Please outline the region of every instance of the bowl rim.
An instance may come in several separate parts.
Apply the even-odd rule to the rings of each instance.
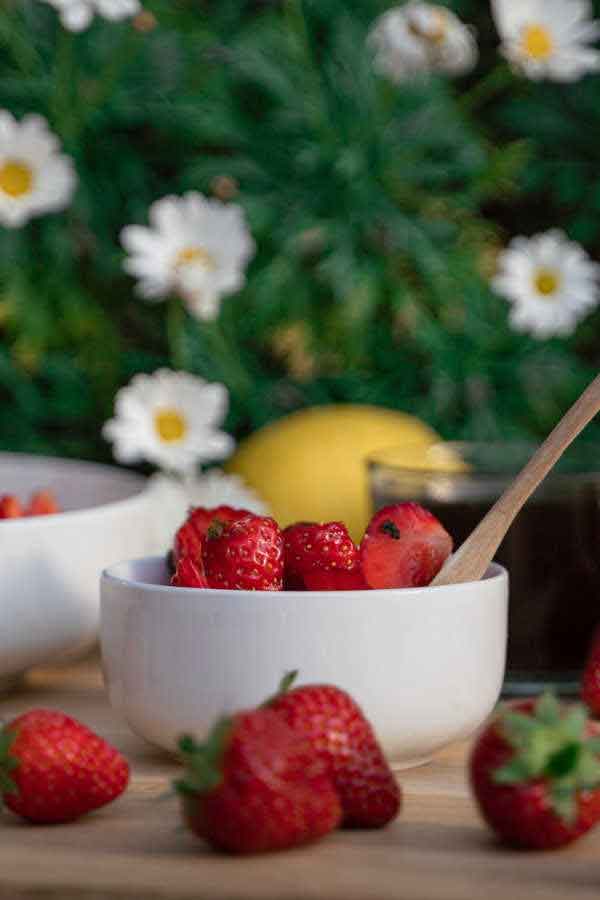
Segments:
[[[295,598],[304,598],[308,600],[333,594],[336,598],[345,596],[356,598],[362,595],[366,598],[375,596],[388,597],[404,594],[419,595],[427,593],[436,596],[443,592],[461,591],[482,582],[490,583],[508,581],[509,576],[506,568],[493,561],[482,579],[459,584],[422,587],[375,589],[363,589],[328,592],[323,591],[248,591],[227,589],[195,588],[187,588],[141,581],[124,577],[119,571],[125,567],[143,563],[164,563],[166,557],[154,555],[122,561],[104,569],[101,575],[101,583],[108,583],[125,588],[135,588],[148,595],[167,593],[172,596],[188,597],[200,594],[208,598],[221,597],[235,599],[247,594],[257,599],[272,599],[282,594]]]
[[[90,507],[62,511],[41,516],[25,516],[13,519],[0,519],[0,529],[8,527],[15,529],[33,528],[66,522],[115,510],[121,511],[145,501],[156,485],[150,479],[137,472],[115,465],[80,459],[0,451],[0,463],[12,461],[16,464],[23,463],[47,463],[62,469],[81,467],[89,471],[103,472],[118,477],[122,476],[138,483],[138,490],[127,497]]]

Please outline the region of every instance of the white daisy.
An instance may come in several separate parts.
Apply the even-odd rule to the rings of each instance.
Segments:
[[[115,417],[104,425],[103,436],[113,443],[113,454],[117,460],[126,464],[146,460],[168,471],[191,472],[198,463],[227,457],[234,448],[234,440],[219,428],[225,417],[228,404],[228,393],[224,385],[217,383],[209,384],[202,379],[183,372],[175,372],[163,369],[151,375],[137,374],[127,386],[118,392],[115,403]]]
[[[221,297],[239,291],[245,283],[245,269],[254,252],[255,246],[245,221],[243,210],[237,205],[206,198],[198,192],[190,192],[181,197],[169,196],[154,203],[149,210],[150,228],[134,225],[124,228],[121,235],[123,246],[130,255],[123,264],[127,272],[139,279],[137,291],[148,300],[160,300],[173,291],[181,296],[191,313],[200,319],[211,320],[218,316]]]
[[[573,332],[578,322],[600,302],[600,265],[594,263],[580,245],[569,240],[562,231],[554,230],[530,238],[520,237],[513,239],[507,249],[500,254],[498,261],[498,272],[492,282],[492,287],[514,305],[509,319],[517,330],[530,332],[540,340],[554,335],[567,336]]]
[[[369,32],[368,45],[375,54],[374,64],[377,71],[397,83],[424,73],[437,72],[452,75],[464,74],[475,66],[478,56],[478,50],[472,29],[466,26],[453,12],[441,6],[411,1],[401,6],[392,8],[377,19]]]
[[[153,475],[151,481],[156,505],[160,510],[160,516],[156,517],[155,526],[160,529],[159,546],[165,550],[171,545],[174,533],[185,519],[190,507],[200,506],[214,508],[220,505],[228,505],[236,508],[245,509],[260,515],[270,515],[270,510],[254,491],[247,486],[239,476],[226,474],[220,469],[212,469],[198,477],[190,476],[182,480],[162,474]]]
[[[59,153],[60,145],[57,137],[49,130],[47,121],[39,115],[27,115],[19,123],[8,110],[0,110],[0,224],[11,227],[20,227],[34,216],[63,209],[70,202],[77,180],[73,164],[70,158]]]
[[[502,43],[502,53],[515,68],[531,79],[537,80],[546,79],[565,82],[578,80],[587,73],[600,70],[600,52],[588,45],[600,36],[600,22],[592,19],[592,4],[586,0],[492,0],[492,11]]]
[[[87,28],[90,24],[95,13],[111,21],[121,20],[136,15],[142,8],[139,0],[43,0],[58,10],[62,25],[69,30],[78,32]]]

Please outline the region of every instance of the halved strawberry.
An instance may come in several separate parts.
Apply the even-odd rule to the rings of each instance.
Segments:
[[[183,557],[178,561],[175,573],[171,580],[171,585],[176,587],[197,588],[207,588],[208,586],[201,560],[196,561],[190,557]]]
[[[374,589],[385,588],[416,587],[428,585],[437,574],[452,551],[453,544],[452,539],[434,515],[416,503],[407,502],[385,507],[376,513],[369,525],[360,546],[360,558],[364,577],[369,586]]]

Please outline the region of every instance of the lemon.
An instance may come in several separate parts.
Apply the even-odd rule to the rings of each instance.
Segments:
[[[227,470],[241,476],[269,505],[273,515],[282,527],[297,521],[323,521],[340,520],[346,523],[354,539],[359,540],[371,515],[366,460],[370,455],[387,448],[395,448],[396,459],[404,453],[404,464],[413,461],[417,466],[429,447],[440,440],[435,432],[416,418],[404,413],[373,406],[345,404],[314,407],[296,412],[262,428],[240,443],[238,450],[227,466]]]

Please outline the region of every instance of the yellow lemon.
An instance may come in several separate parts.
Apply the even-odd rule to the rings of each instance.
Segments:
[[[314,407],[294,413],[262,428],[240,443],[238,450],[227,466],[228,471],[239,475],[265,499],[282,528],[295,521],[321,521],[340,520],[345,522],[355,540],[360,539],[371,514],[366,463],[368,456],[386,448],[405,448],[403,462],[418,465],[430,447],[440,439],[426,424],[407,414],[374,406],[346,404]]]

